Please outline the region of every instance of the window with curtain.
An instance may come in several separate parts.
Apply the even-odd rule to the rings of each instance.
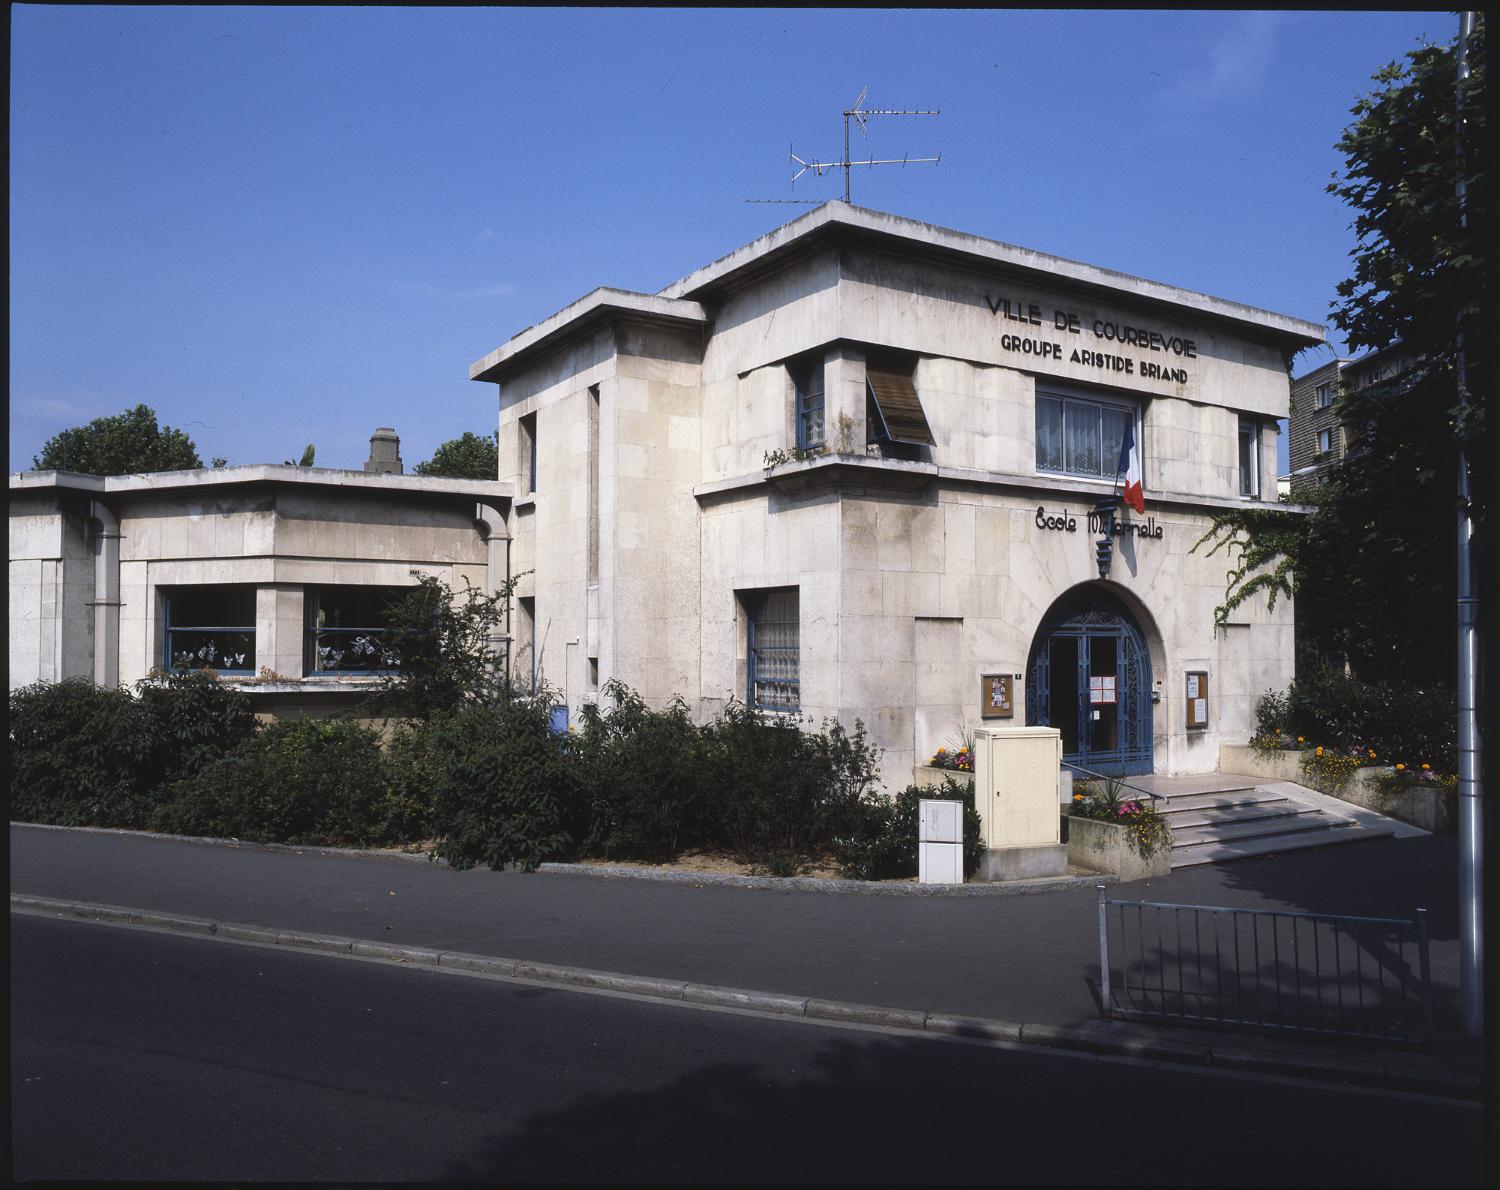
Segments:
[[[1038,470],[1111,481],[1116,478],[1126,427],[1134,416],[1134,410],[1129,406],[1051,394],[1038,394],[1036,401],[1036,465]]]
[[[747,700],[753,708],[794,713],[800,709],[799,648],[799,593],[797,588],[749,593],[743,597],[747,614]]]

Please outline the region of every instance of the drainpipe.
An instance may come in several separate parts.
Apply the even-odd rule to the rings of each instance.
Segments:
[[[486,547],[486,590],[491,593],[499,591],[509,579],[510,538],[503,513],[494,505],[482,502],[476,504],[474,515]],[[492,656],[504,656],[505,673],[509,673],[510,601],[508,597],[505,602],[505,617],[500,631],[491,633],[488,641]]]
[[[88,517],[97,525],[92,544],[95,557],[94,597],[92,601],[94,621],[93,679],[98,686],[111,688],[119,685],[120,558],[120,534],[118,519],[102,502],[90,501]]]

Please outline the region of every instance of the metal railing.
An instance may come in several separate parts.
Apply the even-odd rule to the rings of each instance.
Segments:
[[[1104,1018],[1163,1019],[1291,1032],[1327,1034],[1406,1043],[1429,1042],[1432,1035],[1432,998],[1426,909],[1417,909],[1411,919],[1383,918],[1112,900],[1100,884],[1098,896],[1101,1007]]]
[[[1122,787],[1144,794],[1155,802],[1164,800],[1162,796],[1145,788],[1133,785],[1119,777],[1113,777],[1085,769],[1080,766],[1064,761],[1061,766],[1075,772],[1084,774],[1088,779],[1109,783],[1117,784]]]

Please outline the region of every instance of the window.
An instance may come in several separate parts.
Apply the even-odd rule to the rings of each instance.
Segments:
[[[388,642],[392,607],[416,588],[409,587],[354,586],[308,588],[305,595],[307,624],[305,638],[305,672],[309,674],[360,674],[392,672],[399,668],[399,658]]]
[[[1316,403],[1317,408],[1330,408],[1332,403],[1332,384],[1330,380],[1317,385],[1315,389]]]
[[[1036,408],[1036,465],[1038,470],[1112,481],[1116,478],[1126,427],[1134,416],[1133,408],[1104,402],[1039,393]],[[1140,436],[1137,432],[1136,439],[1139,448]]]
[[[1332,448],[1332,432],[1330,428],[1325,428],[1317,431],[1317,453],[1321,455],[1330,453]]]
[[[248,585],[216,585],[212,586],[172,588],[164,593],[165,626],[163,654],[164,669],[207,669],[230,673],[254,673],[256,669],[256,588]]]
[[[589,386],[587,397],[588,423],[588,499],[587,522],[587,560],[586,583],[592,585],[597,585],[599,581],[600,535],[600,431],[601,414],[600,390],[598,385]]]
[[[824,366],[820,359],[795,362],[788,365],[788,372],[794,388],[795,424],[796,447],[800,450],[814,450],[825,443],[825,411]]]
[[[799,654],[799,593],[796,588],[749,593],[744,599],[747,615],[747,701],[753,708],[794,713],[800,709]]]
[[[1252,419],[1241,418],[1239,424],[1239,486],[1240,496],[1258,498],[1260,494],[1259,471],[1260,439],[1260,425]]]
[[[517,650],[513,680],[529,692],[535,692],[538,675],[535,632],[536,612],[534,597],[520,597],[516,600],[518,613],[515,638]]]
[[[520,442],[520,454],[523,470],[523,488],[528,493],[536,493],[537,486],[537,414],[533,412],[518,419]]]
[[[903,446],[909,448],[935,445],[935,441],[913,382],[911,366],[900,362],[871,359],[866,368],[867,386],[867,443],[878,443],[884,453],[888,446]]]

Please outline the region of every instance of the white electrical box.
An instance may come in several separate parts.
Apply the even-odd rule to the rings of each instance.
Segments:
[[[925,884],[964,884],[962,844],[921,842],[919,846],[919,882]]]
[[[919,883],[963,884],[963,803],[953,800],[921,799],[919,805]]]
[[[963,806],[960,801],[924,799],[919,801],[919,841],[926,843],[963,843]]]

